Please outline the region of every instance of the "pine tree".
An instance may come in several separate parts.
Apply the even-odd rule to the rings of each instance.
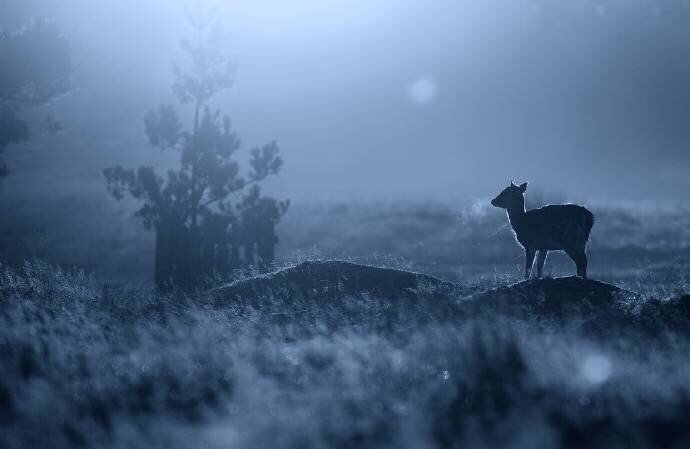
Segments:
[[[233,158],[241,147],[241,141],[232,129],[230,118],[211,106],[212,99],[233,85],[234,66],[215,43],[210,28],[211,18],[195,15],[189,19],[197,37],[195,42],[183,41],[182,46],[192,62],[187,69],[175,68],[173,90],[181,104],[193,108],[191,128],[184,130],[175,108],[166,104],[150,112],[143,118],[149,143],[162,150],[179,152],[179,168],[161,176],[150,166],[140,167],[136,170],[116,166],[104,170],[109,191],[118,200],[128,195],[144,203],[136,213],[147,227],[156,231],[155,268],[155,282],[161,289],[172,286],[193,287],[209,276],[228,277],[232,269],[245,265],[269,266],[274,259],[275,225],[288,208],[288,202],[261,196],[260,183],[268,177],[279,172],[283,163],[275,141],[251,150],[248,173],[242,174],[238,162]]]

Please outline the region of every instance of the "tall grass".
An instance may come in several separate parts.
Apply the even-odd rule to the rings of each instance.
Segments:
[[[260,309],[230,304],[218,309],[203,297],[157,296],[150,292],[106,287],[84,272],[65,271],[32,262],[19,271],[4,267],[0,284],[0,442],[2,447],[142,447],[200,448],[447,447],[686,447],[690,433],[690,365],[685,334],[653,338],[643,333],[607,334],[605,338],[588,336],[575,326],[558,326],[497,315],[488,319],[461,315],[461,301],[417,303],[363,296],[287,304],[274,297],[275,304]]]

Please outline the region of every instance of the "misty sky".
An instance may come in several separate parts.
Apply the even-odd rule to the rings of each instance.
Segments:
[[[234,126],[248,147],[277,139],[287,165],[270,189],[291,198],[455,198],[492,196],[510,180],[529,180],[534,188],[562,192],[581,198],[621,199],[686,198],[690,178],[690,1],[609,0],[605,1],[391,0],[228,0],[220,2],[218,22],[227,33],[223,43],[238,64],[235,88],[215,104],[232,115]],[[2,0],[0,24],[10,29],[33,13],[53,17],[71,43],[75,90],[50,106],[66,127],[60,135],[38,138],[13,159],[16,171],[31,170],[33,183],[45,189],[82,187],[106,190],[99,170],[110,165],[164,164],[165,156],[147,145],[142,119],[145,112],[161,103],[176,102],[170,90],[172,62],[185,63],[177,43],[188,33],[181,0]],[[30,168],[39,155],[51,162],[40,168]],[[19,189],[20,178],[7,182]]]

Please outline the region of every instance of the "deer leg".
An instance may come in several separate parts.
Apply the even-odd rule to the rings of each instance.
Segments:
[[[542,277],[543,267],[547,257],[548,251],[549,250],[539,250],[538,253],[536,269],[537,271],[536,275],[538,279]]]
[[[577,275],[585,279],[587,278],[587,268],[588,262],[586,254],[584,250],[578,256],[579,263],[577,263]]]
[[[525,266],[525,279],[529,279],[536,252],[533,248],[526,247],[525,250],[526,261]]]
[[[587,264],[588,264],[587,258],[586,254],[584,250],[567,250],[566,252],[570,258],[574,261],[577,271],[577,276],[586,279]]]

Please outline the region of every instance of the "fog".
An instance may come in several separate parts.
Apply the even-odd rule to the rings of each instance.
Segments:
[[[690,201],[690,0],[0,0],[0,448],[457,448],[690,448]]]
[[[234,89],[214,104],[228,112],[246,147],[277,139],[286,168],[269,185],[270,190],[291,198],[463,198],[492,196],[511,179],[528,181],[537,188],[587,199],[637,200],[684,199],[690,186],[690,58],[690,2],[633,0],[556,2],[550,1],[475,1],[256,0],[216,2],[218,28],[223,31],[222,44],[237,63]],[[7,154],[15,174],[6,180],[5,192],[105,191],[101,170],[111,164],[165,166],[167,156],[149,147],[143,129],[143,115],[158,104],[176,102],[170,90],[172,62],[185,63],[177,44],[192,31],[186,24],[183,0],[2,0],[0,26],[14,31],[34,14],[52,18],[68,40],[73,67],[73,90],[49,104],[50,112],[60,118],[64,129],[57,135],[40,135]]]

